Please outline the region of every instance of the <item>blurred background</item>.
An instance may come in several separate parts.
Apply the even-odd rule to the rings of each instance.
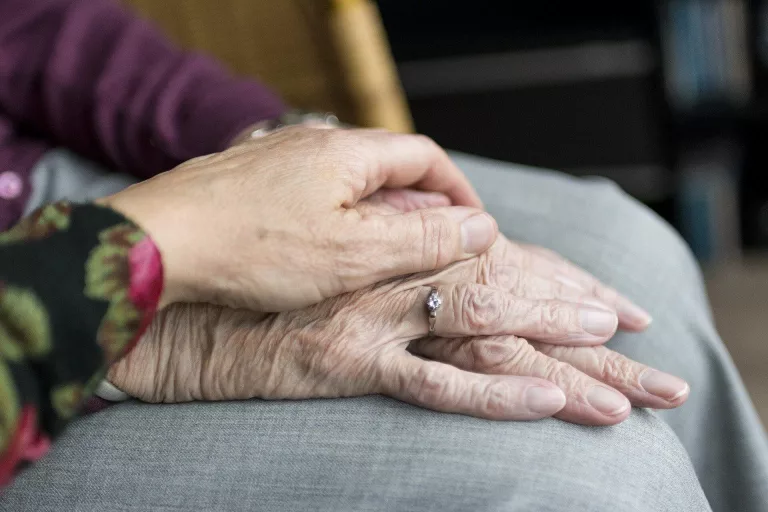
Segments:
[[[675,0],[564,2],[511,2],[489,0],[425,2],[381,0],[126,0],[185,46],[211,53],[240,73],[254,75],[273,86],[290,104],[306,109],[332,111],[348,123],[427,133],[444,147],[508,161],[558,169],[576,175],[601,175],[609,178],[664,217],[681,232],[703,265],[718,327],[739,368],[764,420],[768,424],[768,355],[766,306],[768,302],[768,91],[768,0]]]
[[[497,1],[442,2],[437,10],[432,3],[380,0],[379,4],[415,126],[447,147],[509,161],[559,169],[576,175],[595,174],[613,179],[626,191],[655,209],[681,232],[704,267],[717,324],[763,417],[768,425],[768,195],[768,1],[704,0],[553,2],[506,2],[504,7]]]

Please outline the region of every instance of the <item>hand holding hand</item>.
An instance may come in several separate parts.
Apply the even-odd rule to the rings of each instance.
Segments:
[[[676,407],[685,401],[689,389],[683,380],[645,367],[599,345],[614,333],[618,318],[594,297],[598,296],[614,303],[626,300],[601,285],[587,288],[554,282],[516,267],[508,257],[511,243],[501,237],[486,255],[452,265],[441,272],[398,279],[326,301],[311,308],[274,315],[262,315],[205,305],[177,305],[161,313],[137,348],[110,371],[110,380],[130,394],[147,401],[221,400],[225,399],[334,397],[381,393],[429,408],[498,419],[531,419],[553,415],[565,420],[587,424],[614,424],[628,416],[630,404],[660,408]],[[439,195],[386,191],[372,198],[379,212],[389,209],[407,210],[441,203]],[[430,286],[437,286],[445,300],[436,323],[438,338],[423,338],[428,328],[424,303]],[[588,332],[583,321],[594,315],[601,317],[602,335]],[[568,272],[576,271],[559,260],[553,260],[552,268],[568,267]],[[530,343],[516,335],[547,341]],[[593,281],[579,270],[577,279]],[[432,359],[427,361],[406,353],[406,346],[411,353]],[[626,323],[633,324],[633,315],[625,315]]]
[[[590,305],[617,312],[619,329],[634,332],[644,331],[653,320],[647,312],[613,289],[551,250],[541,247],[518,243],[499,235],[490,249],[478,257],[446,269],[441,275],[450,277],[451,282],[476,282],[494,287],[528,299],[553,299]],[[450,204],[450,199],[441,193],[428,193],[405,189],[379,191],[358,205],[358,210],[366,214],[391,215]]]
[[[483,252],[492,244],[498,230],[492,218],[477,208],[482,205],[467,181],[437,144],[422,136],[395,134],[380,130],[320,130],[309,127],[290,127],[234,147],[222,153],[198,158],[149,180],[133,186],[102,201],[136,221],[152,236],[162,253],[166,277],[165,302],[208,302],[263,311],[294,310],[393,276],[436,269]],[[358,202],[382,187],[413,187],[443,193],[456,205],[392,215],[364,215],[356,209]]]

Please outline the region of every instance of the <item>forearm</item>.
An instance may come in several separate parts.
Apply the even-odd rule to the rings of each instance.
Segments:
[[[3,49],[0,60],[0,106],[15,122],[41,132],[59,144],[142,177],[150,176],[190,158],[224,149],[235,136],[253,123],[278,116],[285,110],[279,99],[259,83],[234,78],[215,62],[202,56],[183,52],[171,45],[158,31],[111,0],[4,0],[0,5],[0,45]]]
[[[0,485],[5,485],[20,468],[42,456],[50,444],[90,395],[110,365],[132,347],[153,317],[163,285],[163,273],[159,253],[151,239],[133,223],[109,209],[89,205],[73,206],[66,203],[55,203],[35,212],[11,230],[0,235],[0,342]]]

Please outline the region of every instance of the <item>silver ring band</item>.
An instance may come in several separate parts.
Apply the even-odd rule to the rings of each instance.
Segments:
[[[430,337],[435,335],[435,328],[437,313],[442,304],[442,300],[438,293],[437,288],[433,286],[430,290],[430,292],[426,300],[426,308],[428,313],[429,329],[428,333]]]

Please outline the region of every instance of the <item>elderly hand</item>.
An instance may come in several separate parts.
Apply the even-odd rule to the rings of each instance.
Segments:
[[[687,399],[690,389],[684,380],[632,360],[603,346],[581,347],[569,347],[529,341],[514,335],[446,339],[424,338],[410,343],[409,351],[416,355],[450,364],[466,371],[495,375],[524,375],[543,378],[555,384],[565,393],[567,401],[564,408],[555,414],[556,418],[576,423],[591,425],[611,425],[623,421],[630,414],[630,405],[660,409],[680,407]]]
[[[202,304],[175,304],[160,313],[135,349],[109,370],[108,379],[130,395],[149,402],[180,402],[193,400],[288,399],[355,396],[379,393],[434,410],[467,414],[490,419],[527,420],[551,416],[578,423],[600,425],[619,423],[629,415],[630,401],[639,407],[672,408],[686,401],[688,386],[680,379],[649,368],[601,346],[581,347],[527,342],[513,335],[446,339],[441,337],[424,338],[427,328],[423,304],[427,289],[401,281],[335,297],[305,310],[274,314],[261,314]],[[490,330],[488,320],[501,316],[483,309],[478,286],[454,291],[459,299],[442,306],[438,331],[455,333],[473,330],[552,335],[557,329],[566,337],[571,327],[538,323],[541,319],[570,317],[577,307],[521,301],[516,313],[529,312],[530,316],[511,318]]]
[[[687,398],[688,384],[677,378],[645,367],[599,345],[612,335],[618,322],[614,313],[594,306],[594,297],[570,286],[551,284],[497,260],[509,242],[501,238],[487,255],[452,265],[442,272],[399,279],[331,299],[305,310],[264,316],[207,305],[176,305],[162,312],[134,351],[110,370],[109,380],[130,394],[146,401],[222,400],[227,399],[336,397],[380,393],[432,409],[498,419],[531,419],[554,415],[562,419],[585,424],[618,424],[629,415],[629,398],[634,405],[661,408],[677,407]],[[423,338],[428,328],[424,302],[430,286],[437,286],[444,300],[436,321],[437,338]],[[427,196],[388,196],[387,202],[409,209],[436,200]],[[530,343],[515,335],[547,341]],[[435,360],[427,361],[406,352],[407,346],[412,353]],[[507,271],[522,278],[506,280]],[[562,296],[582,303],[561,301]]]
[[[465,178],[438,146],[423,136],[395,134],[380,130],[320,130],[307,127],[291,127],[239,145],[224,152],[195,159],[161,175],[131,187],[102,201],[136,221],[152,236],[162,253],[166,279],[164,302],[208,302],[263,311],[280,311],[304,307],[391,277],[439,268],[485,251],[495,240],[497,228],[492,218],[477,208],[482,205]],[[413,187],[446,194],[454,205],[393,215],[362,214],[356,207],[359,201],[382,187]]]
[[[549,249],[513,242],[500,234],[492,247],[477,258],[447,269],[444,274],[454,282],[468,281],[477,282],[498,288],[529,299],[555,299],[592,305],[617,312],[619,328],[627,331],[638,332],[645,330],[653,319],[647,312],[619,293]],[[426,193],[404,189],[379,191],[357,206],[360,211],[367,214],[390,215],[450,204],[450,198],[438,193]]]

